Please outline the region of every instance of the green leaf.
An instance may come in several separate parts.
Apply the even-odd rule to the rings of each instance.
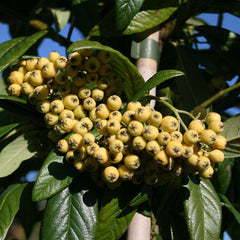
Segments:
[[[72,183],[73,178],[75,171],[74,173],[74,168],[65,162],[64,161],[64,156],[62,155],[57,154],[56,150],[52,150],[50,154],[48,156],[40,170],[35,183],[32,196],[33,197],[33,201],[40,201],[48,198],[52,196],[65,188]]]
[[[190,237],[190,239],[194,240],[198,239],[199,240],[204,240],[208,239],[215,240],[219,240],[220,236],[221,225],[222,215],[220,202],[219,198],[214,189],[210,181],[211,180],[205,180],[201,179],[200,183],[195,183],[189,177],[189,181],[186,187],[188,188],[190,195],[188,199],[184,201],[185,215]]]
[[[80,40],[76,42],[69,46],[67,50],[67,54],[82,49],[92,49],[103,50],[109,52],[111,56],[112,60],[111,60],[113,72],[117,73],[120,77],[124,79],[124,90],[127,97],[129,99],[142,87],[144,83],[144,79],[138,71],[135,65],[131,63],[131,62],[128,58],[123,55],[118,51],[113,49],[113,48],[106,46],[103,45],[95,41]]]
[[[56,27],[56,28],[58,32],[62,30],[68,22],[70,18],[71,13],[70,12],[69,10],[58,9],[54,9],[53,8],[49,9],[51,10],[54,20]]]
[[[138,193],[131,201],[128,205],[132,207],[134,207],[138,206],[143,203],[147,201],[149,199],[149,195],[150,195],[152,189],[151,188],[149,185],[143,185],[143,188],[142,186],[141,192]]]
[[[219,195],[223,201],[224,205],[233,215],[238,223],[240,224],[240,212],[236,209],[225,195],[221,194],[219,194]]]
[[[127,27],[123,32],[116,31],[116,27],[114,19],[115,19],[115,12],[114,10],[110,11],[108,15],[104,18],[102,20],[99,24],[94,26],[89,33],[89,36],[96,36],[105,35],[109,36],[116,35],[129,35],[143,32],[147,30],[155,27],[167,20],[175,11],[178,8],[174,7],[167,7],[169,8],[165,8],[153,10],[149,10],[138,12],[135,16],[131,21]]]
[[[135,15],[138,13],[144,2],[144,0],[115,0],[116,4],[116,29],[120,31],[124,30],[128,25]]]
[[[233,158],[240,157],[240,128],[239,123],[240,119],[240,115],[236,115],[236,116],[231,117],[225,121],[224,122],[224,130],[220,135],[224,136],[227,140],[227,145],[225,149],[223,151],[225,155],[225,158]]]
[[[102,205],[100,209],[98,226],[95,238],[95,240],[106,240],[104,239],[112,240],[119,239],[126,230],[133,216],[136,211],[136,207],[130,207],[129,204],[134,203],[134,200],[139,192],[139,188],[128,184],[128,186],[123,185],[117,189],[113,190],[106,189]]]
[[[0,138],[11,131],[12,130],[20,124],[17,123],[14,123],[0,127]]]
[[[17,59],[20,57],[33,45],[42,37],[48,32],[47,30],[43,30],[43,31],[38,32],[28,37],[21,37],[10,40],[0,44],[0,72],[1,72]]]
[[[95,231],[97,222],[97,218],[98,206],[95,194],[92,189],[86,189],[81,186],[81,182],[79,182],[77,188],[76,186],[72,186],[63,190],[50,199],[49,200],[45,212],[42,230],[42,240],[51,240],[53,239],[64,240],[68,239],[73,240],[89,240],[94,239]]]
[[[132,100],[137,100],[144,96],[146,94],[153,88],[167,80],[171,78],[180,76],[184,75],[184,73],[180,71],[176,70],[163,70],[157,73],[148,80],[144,85],[131,99]]]
[[[21,196],[24,189],[27,185],[26,183],[24,184],[18,184],[10,185],[0,196],[0,239],[5,239],[6,236],[9,228],[14,219],[15,216],[19,209],[20,205]]]
[[[40,144],[38,139],[39,131],[29,131],[19,136],[3,148],[0,153],[0,177],[4,177],[9,175],[15,171],[20,165],[23,161],[30,159],[39,150]]]

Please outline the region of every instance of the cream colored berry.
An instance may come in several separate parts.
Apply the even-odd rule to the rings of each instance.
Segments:
[[[50,110],[55,113],[61,113],[64,109],[64,105],[62,101],[62,100],[57,99],[57,100],[52,101],[50,105]],[[62,117],[61,120],[63,119]]]
[[[78,104],[74,109],[73,112],[75,116],[75,117],[80,119],[86,117],[87,117],[87,113],[82,104]]]
[[[48,100],[44,100],[42,101],[38,101],[36,105],[37,111],[43,114],[48,113],[50,110],[50,101]]]
[[[38,60],[37,58],[30,58],[32,59],[27,59],[26,62],[26,67],[27,71],[32,71],[36,69],[36,67]]]
[[[18,84],[14,83],[16,84],[11,84],[8,88],[8,93],[13,96],[17,96],[17,97],[21,95],[21,92],[22,88],[20,84]]]
[[[125,156],[123,160],[125,165],[128,169],[132,169],[135,170],[139,168],[141,164],[140,160],[138,156],[134,154],[129,154],[131,155],[127,155],[126,158]]]
[[[60,70],[64,70],[62,69],[66,68],[67,64],[68,61],[66,57],[62,56],[61,56],[57,58],[54,63],[56,68]]]
[[[72,111],[68,109],[65,109],[61,111],[59,115],[59,119],[61,120],[65,118],[71,118],[73,120],[75,117],[73,111]]]
[[[214,143],[216,139],[216,134],[213,130],[207,129],[202,131],[200,136],[201,142],[207,144],[207,145],[211,145],[214,144]]]
[[[83,99],[87,98],[91,96],[91,89],[89,87],[85,86],[84,86],[80,88],[78,92],[78,95],[80,99]]]
[[[150,112],[149,108],[143,106],[138,108],[137,108],[135,112],[135,119],[141,122],[147,122],[150,117],[151,113],[151,110]]]
[[[83,136],[88,132],[88,129],[85,123],[81,122],[78,122],[74,124],[73,129],[72,129],[74,133],[77,133]]]
[[[103,171],[103,176],[105,181],[109,183],[113,183],[117,181],[119,177],[119,172],[117,168],[113,166],[110,166],[106,167]]]
[[[211,112],[207,114],[206,119],[206,123],[208,124],[213,121],[221,121],[221,115],[215,112]]]
[[[17,70],[17,71],[22,73],[24,75],[27,71],[26,67],[24,66],[20,66]]]
[[[41,70],[33,70],[30,75],[29,80],[30,84],[33,86],[38,86],[43,84],[44,80],[44,78]]]
[[[104,136],[104,141],[107,145],[108,144],[112,141],[116,139],[117,139],[116,134],[110,134],[108,131]]]
[[[128,124],[128,132],[133,136],[138,136],[142,134],[143,132],[143,124],[139,121],[134,120],[132,121]]]
[[[162,133],[161,131],[158,135],[157,139],[161,146],[162,145],[166,145],[170,142],[171,138],[170,134],[168,132],[164,131]]]
[[[95,150],[99,148],[100,146],[96,143],[95,142],[92,144],[87,146],[86,148],[87,154],[91,156],[92,155],[94,154]]]
[[[60,123],[58,123],[53,126],[53,131],[55,131],[58,135],[62,135],[66,133],[66,131],[64,131],[60,125]]]
[[[214,173],[214,170],[212,166],[208,167],[208,168],[201,171],[200,172],[200,176],[203,178],[207,179],[212,177]]]
[[[172,131],[174,132],[170,132],[171,140],[179,140],[177,141],[182,142],[183,138],[183,136],[181,132],[179,131]]]
[[[122,165],[118,166],[119,176],[121,179],[125,181],[130,180],[133,178],[134,174],[134,170],[132,169],[127,168],[123,163]]]
[[[177,130],[179,126],[178,120],[175,117],[171,116],[167,116],[163,117],[161,124],[161,128],[165,131],[168,132],[172,132]]]
[[[85,123],[86,126],[89,132],[93,127],[93,123],[89,117],[85,117],[83,118],[79,121]]]
[[[66,161],[69,163],[74,163],[75,159],[74,151],[73,150],[69,150],[69,152],[68,150],[65,156]]]
[[[76,149],[77,149],[82,146],[83,141],[83,137],[79,134],[75,134],[77,133],[73,134],[69,137],[68,142],[70,148],[75,150]]]
[[[132,142],[132,146],[135,150],[139,151],[143,151],[141,150],[145,149],[147,143],[146,139],[142,136],[137,136],[133,138]]]
[[[115,154],[110,152],[109,157],[110,162],[114,164],[116,164],[122,161],[123,157],[123,153],[121,152],[119,152]]]
[[[33,93],[33,97],[38,100],[44,100],[48,98],[49,92],[49,87],[48,89],[47,85],[41,85],[36,87],[35,86]]]
[[[107,125],[108,124],[108,120],[104,119],[100,120],[98,123],[97,121],[96,127],[98,132],[104,135],[108,132]]]
[[[195,130],[198,134],[202,134],[201,133],[205,128],[205,126],[202,120],[196,119],[194,120],[193,120],[189,123],[188,128],[190,130]]]
[[[120,130],[121,126],[120,122],[115,119],[110,119],[109,121],[108,119],[107,128],[108,132],[111,134],[115,134]]]
[[[142,107],[142,104],[140,102],[136,101],[132,101],[128,103],[127,106],[127,110],[130,110],[135,112],[137,108]]]
[[[165,150],[163,149],[159,151],[154,157],[154,162],[159,165],[167,165],[169,161],[169,157]]]
[[[42,73],[45,78],[49,79],[54,77],[57,72],[57,70],[53,62],[49,62],[43,66],[42,69]]]
[[[57,123],[59,119],[58,114],[51,112],[49,112],[44,115],[44,120],[47,125],[52,126],[56,124],[57,124]]]
[[[131,135],[128,133],[127,128],[121,128],[117,133],[116,135],[118,139],[124,143],[126,143],[131,139]]]
[[[109,78],[107,77],[100,77],[97,82],[97,87],[102,90],[108,89],[107,88],[109,85]]]
[[[97,72],[100,68],[101,64],[99,60],[96,57],[92,56],[90,57],[85,61],[84,65],[85,69],[89,72]]]
[[[147,154],[148,152],[149,154],[154,156],[155,155],[161,150],[161,147],[159,143],[157,142],[159,141],[154,140],[150,140],[152,141],[147,142],[146,147]]]
[[[49,53],[48,58],[50,62],[54,63],[56,60],[56,59],[60,57],[60,55],[57,51],[53,51]]]
[[[106,119],[108,118],[110,113],[110,109],[108,108],[106,104],[102,103],[103,104],[99,104],[96,108],[96,115],[101,119]]]
[[[43,66],[49,62],[49,60],[47,58],[43,57],[42,57],[37,60],[36,69],[41,70],[42,70]]]
[[[21,90],[23,94],[28,95],[32,93],[33,93],[34,88],[31,84],[27,82],[23,82],[21,85],[22,89]]]
[[[111,113],[110,111],[109,118],[110,119],[115,119],[120,122],[121,122],[122,118],[122,116],[121,112],[117,111],[112,111]]]
[[[200,161],[200,157],[196,154],[192,154],[191,156],[185,159],[185,161],[188,165],[196,167],[194,166],[197,166]]]
[[[104,91],[98,88],[94,88],[93,90],[92,88],[91,97],[96,101],[101,101],[104,97]]]
[[[78,52],[73,52],[69,57],[69,61],[71,64],[72,65],[77,66],[81,64],[82,62],[82,57],[80,53]]]
[[[224,161],[224,154],[221,150],[217,149],[213,149],[215,150],[210,151],[208,156],[211,161],[215,163],[220,163]]]
[[[160,112],[156,111],[152,111],[150,116],[148,120],[148,123],[154,126],[159,127],[162,121],[162,114]]]
[[[89,111],[93,110],[96,106],[96,102],[93,98],[89,97],[87,99],[86,97],[83,101],[83,108]]]
[[[76,169],[80,172],[84,172],[85,170],[85,166],[84,161],[82,161],[75,159],[74,162],[74,164],[73,164]]]
[[[116,154],[123,151],[124,147],[124,146],[123,142],[118,139],[116,139],[109,142],[109,149],[111,153]]]
[[[86,146],[92,145],[95,141],[95,136],[91,133],[87,132],[89,133],[84,134],[83,139],[83,145]]]
[[[97,161],[98,163],[102,165],[108,161],[109,159],[109,153],[107,149],[103,147],[99,147],[101,148],[97,148],[94,153],[93,156]]]
[[[182,155],[181,156],[185,158],[188,158],[192,156],[194,152],[193,147],[190,145],[183,144],[182,149]]]
[[[194,130],[189,130],[185,132],[183,138],[183,139],[186,144],[193,144],[198,142],[199,138],[198,132]]]
[[[69,151],[69,147],[68,142],[66,139],[62,139],[58,141],[57,146],[56,146],[58,151],[62,153],[67,153]]]
[[[8,78],[8,81],[12,84],[19,84],[23,83],[24,75],[23,73],[16,71],[12,71],[14,72],[11,72]]]
[[[89,118],[94,122],[98,122],[102,119],[98,117],[97,114],[97,108],[95,108],[89,112]]]
[[[135,115],[135,111],[131,110],[128,110],[124,112],[122,116],[122,122],[126,125],[128,125],[133,119],[134,121]]]
[[[153,140],[157,138],[159,133],[157,127],[150,125],[146,125],[143,129],[143,133],[142,133],[144,138],[149,141]]]
[[[68,94],[70,95],[66,95],[63,99],[63,101],[64,107],[70,110],[72,110],[79,105],[79,101],[78,96],[73,94]]]
[[[224,150],[227,144],[227,142],[226,138],[220,135],[217,135],[216,138],[215,143],[214,141],[213,146],[215,149]]]
[[[224,126],[223,122],[219,121],[215,120],[217,121],[211,121],[208,125],[208,129],[210,129],[214,131],[216,133],[220,133],[224,130]]]
[[[88,154],[87,153],[86,148],[85,146],[81,146],[81,147],[75,150],[74,151],[74,155],[76,160],[79,161],[83,161],[87,158]]]
[[[122,101],[120,97],[116,95],[114,95],[110,96],[107,100],[107,104],[108,108],[112,111],[116,111],[120,109],[122,104]]]
[[[167,154],[171,157],[180,157],[182,153],[182,145],[179,141],[175,140],[171,140],[166,146],[166,150]]]
[[[205,156],[201,156],[199,157],[199,161],[197,165],[197,166],[200,171],[204,170],[211,166],[211,162],[209,158]]]

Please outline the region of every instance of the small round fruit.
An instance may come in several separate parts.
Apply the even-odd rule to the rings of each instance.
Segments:
[[[36,105],[37,111],[43,114],[48,113],[50,110],[50,101],[48,100],[44,100],[42,101],[38,101]]]
[[[154,126],[159,127],[162,121],[162,114],[160,112],[156,111],[152,111],[150,116],[148,120],[148,123]]]
[[[35,70],[31,72],[29,79],[29,83],[33,86],[38,86],[43,84],[44,80],[43,74],[42,74],[41,70]]]
[[[15,84],[11,84],[8,88],[8,93],[13,96],[20,96],[21,94],[21,92],[22,88],[20,84],[13,83]]]
[[[75,161],[75,157],[74,152],[73,150],[71,150],[67,151],[67,153],[65,154],[65,158],[68,163],[73,163]]]
[[[211,121],[208,125],[208,129],[210,129],[214,131],[216,133],[220,133],[224,130],[224,126],[223,122],[219,121]]]
[[[149,108],[141,106],[142,107],[137,108],[135,112],[135,119],[141,122],[147,122],[150,117],[151,113],[151,110],[150,112]]]
[[[141,150],[145,149],[147,143],[145,138],[142,136],[137,136],[133,138],[132,142],[132,146],[135,150],[139,151],[143,151]]]
[[[89,131],[93,128],[93,123],[89,117],[85,117],[81,119],[80,122],[83,122],[86,126]]]
[[[114,164],[121,162],[123,158],[123,153],[121,152],[114,154],[110,152],[109,157],[110,162]]]
[[[67,153],[69,151],[69,147],[68,140],[64,139],[60,139],[62,140],[59,140],[56,146],[58,151],[62,153]]]
[[[42,73],[45,78],[49,79],[54,77],[57,72],[57,70],[53,62],[49,62],[43,66],[42,69]]]
[[[68,76],[73,78],[77,76],[79,73],[79,68],[80,67],[69,64],[67,64],[66,69],[65,67],[65,72]]]
[[[165,150],[160,150],[154,157],[154,162],[159,165],[163,165],[163,166],[168,164],[169,162],[169,157]]]
[[[59,119],[58,114],[51,112],[49,112],[44,115],[44,120],[47,125],[52,126],[56,124],[57,124],[57,123]]]
[[[159,132],[157,127],[151,125],[147,125],[143,128],[143,132],[142,134],[145,139],[149,141],[156,139],[158,136]]]
[[[220,150],[219,149],[215,149],[215,150],[210,151],[208,156],[211,161],[215,163],[219,163],[223,162],[225,157],[224,158],[224,153]]]
[[[27,71],[32,71],[36,69],[36,67],[38,59],[36,58],[29,58],[31,59],[27,59],[26,62],[26,67]]]
[[[84,86],[80,88],[78,92],[78,96],[80,99],[84,99],[90,97],[91,95],[91,89],[89,87],[85,86]]]
[[[166,151],[169,156],[174,158],[176,157],[180,157],[182,153],[182,145],[179,141],[175,140],[171,140],[166,146]]]
[[[188,128],[190,130],[194,130],[199,134],[205,129],[205,125],[204,125],[203,121],[199,120],[200,119],[196,119],[194,120],[193,120],[189,123]]]
[[[203,178],[207,179],[212,177],[214,173],[214,170],[212,166],[207,167],[209,168],[202,170],[204,171],[200,171],[200,176]]]
[[[69,61],[71,64],[72,65],[77,66],[81,64],[82,62],[82,56],[77,52],[73,52],[69,57]]]
[[[84,161],[79,161],[81,160],[74,159],[74,164],[73,164],[76,169],[80,172],[84,172],[85,170],[85,166]]]
[[[136,111],[136,109],[142,106],[140,102],[136,101],[132,101],[128,103],[127,106],[127,110]]]
[[[149,154],[154,156],[155,155],[161,150],[161,147],[159,143],[155,140],[150,140],[152,141],[147,142],[146,147],[147,154],[148,152]]]
[[[91,97],[96,101],[101,101],[103,99],[104,95],[104,91],[98,88],[94,88],[93,90],[92,88]]]
[[[94,154],[95,150],[99,148],[99,145],[98,144],[94,142],[93,144],[87,146],[86,149],[88,155],[90,155],[90,156]]]
[[[197,143],[199,139],[198,132],[194,130],[189,130],[185,132],[183,138],[183,139],[186,144],[192,144]]]
[[[221,121],[221,115],[215,112],[211,112],[207,114],[206,119],[206,123],[208,124],[213,121]]]
[[[95,136],[91,133],[86,133],[83,137],[83,145],[86,146],[92,145],[95,141]]]
[[[75,150],[76,149],[77,149],[82,145],[83,141],[83,137],[79,134],[75,134],[77,133],[73,134],[69,137],[68,142],[70,148]]]
[[[126,125],[127,125],[133,120],[134,120],[135,115],[135,111],[131,110],[128,110],[124,112],[122,116],[122,122]]]
[[[116,135],[118,139],[124,143],[128,142],[131,138],[131,135],[128,133],[127,128],[121,128],[117,133]]]
[[[180,142],[182,142],[183,138],[183,136],[181,132],[179,131],[172,131],[174,132],[170,132],[171,140],[176,140]]]
[[[93,156],[97,161],[98,163],[102,165],[108,161],[109,157],[109,153],[106,148],[102,147],[98,148],[97,148],[94,153]]]
[[[214,144],[215,140],[216,142],[216,134],[213,130],[207,129],[202,131],[200,136],[201,142],[207,144],[207,145],[211,145]]]
[[[111,65],[109,64],[102,64],[99,69],[98,72],[100,76],[107,76],[111,73],[112,69]]]
[[[108,132],[111,134],[117,134],[119,131],[121,127],[121,126],[120,122],[115,119],[110,119],[109,121],[108,119],[107,128]]]
[[[107,134],[108,130],[107,128],[108,120],[104,119],[100,120],[96,125],[96,128],[98,132],[104,135]]]
[[[103,104],[99,104],[96,108],[96,114],[98,118],[103,119],[107,119],[109,117],[110,111],[106,104],[102,103]]]
[[[118,139],[116,139],[111,141],[110,141],[109,145],[109,149],[111,153],[116,154],[123,151],[124,147],[124,146],[123,142]]]
[[[37,60],[36,69],[42,70],[43,66],[49,62],[49,60],[47,59],[48,58],[42,57]]]
[[[72,110],[79,105],[79,100],[77,95],[73,94],[70,94],[66,95],[63,99],[63,101],[64,107],[70,110]]]
[[[200,157],[196,154],[192,154],[190,157],[185,159],[185,162],[189,165],[194,167],[197,166],[200,161]]]
[[[87,117],[87,113],[83,107],[83,105],[82,104],[78,104],[74,109],[73,112],[75,116],[75,117],[80,119],[86,117]]]
[[[107,105],[108,107],[111,111],[115,111],[119,110],[122,104],[122,101],[120,97],[116,95],[114,95],[110,96],[107,100]]]
[[[190,145],[183,144],[182,151],[182,155],[181,156],[185,158],[188,158],[192,156],[194,151],[192,146]]]
[[[97,108],[95,108],[89,112],[89,117],[92,121],[96,123],[100,121],[102,119],[98,117],[96,112]]]
[[[140,160],[138,156],[133,154],[129,154],[131,155],[127,155],[124,159],[124,161],[123,159],[125,165],[128,169],[132,169],[135,170],[139,168],[141,164]]]
[[[36,87],[35,87],[33,92],[32,95],[35,99],[39,100],[43,100],[47,99],[47,98],[49,94],[49,87],[48,89],[47,85],[41,85]]]
[[[57,58],[54,63],[56,68],[60,70],[64,70],[62,69],[66,68],[67,64],[68,61],[66,57],[62,56],[61,56]]]
[[[175,117],[171,116],[167,116],[163,117],[161,124],[161,127],[164,131],[169,132],[176,131],[178,129],[179,125],[178,121]]]
[[[53,51],[49,53],[48,58],[50,62],[54,63],[56,60],[56,59],[60,57],[60,55],[57,51]]]
[[[134,170],[132,169],[127,168],[123,163],[122,165],[118,166],[119,176],[121,179],[125,181],[130,180],[133,178],[134,174]]]
[[[21,92],[24,94],[28,95],[32,93],[33,93],[34,88],[31,84],[27,82],[23,82],[21,85],[22,89]]]
[[[65,118],[69,118],[74,119],[75,117],[73,111],[72,111],[68,109],[64,109],[61,113],[60,111],[59,118],[61,120]]]
[[[138,136],[142,134],[143,130],[143,124],[139,121],[134,120],[132,121],[128,124],[128,132],[133,136]]]
[[[224,150],[227,144],[227,142],[226,138],[220,135],[217,135],[216,138],[215,143],[214,141],[213,146],[215,149]]]
[[[199,157],[199,161],[197,165],[197,166],[200,171],[202,171],[206,169],[211,166],[211,162],[209,158],[205,156],[201,156]]]
[[[158,135],[157,139],[161,146],[162,145],[166,145],[170,142],[171,138],[170,134],[168,132],[164,131],[162,133],[161,131]]]
[[[60,121],[60,125],[64,131],[69,132],[71,132],[73,128],[74,124],[74,121],[72,119],[68,118],[65,118]]]
[[[61,113],[64,109],[64,105],[62,101],[60,100],[55,100],[51,102],[50,106],[50,110],[55,113]]]
[[[16,71],[12,71],[14,72],[11,72],[8,78],[8,81],[13,84],[19,84],[23,83],[24,76],[23,73]]]
[[[105,181],[109,183],[113,183],[117,181],[119,177],[119,172],[117,168],[113,166],[110,166],[106,167],[103,171],[103,176]]]
[[[89,111],[93,110],[96,106],[96,102],[93,98],[89,97],[87,99],[86,97],[83,101],[83,108]]]
[[[121,112],[117,111],[112,111],[111,113],[110,111],[109,118],[110,119],[115,119],[120,122],[121,122],[122,118],[122,116]]]
[[[97,82],[97,87],[102,90],[105,90],[109,85],[109,78],[107,77],[103,77],[103,76],[99,78]]]

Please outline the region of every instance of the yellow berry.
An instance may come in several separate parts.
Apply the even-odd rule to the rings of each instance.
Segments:
[[[8,93],[13,96],[20,96],[21,94],[21,90],[22,88],[20,84],[14,83],[15,84],[11,84],[8,88]]]
[[[131,138],[131,135],[128,133],[127,128],[121,128],[117,133],[116,135],[118,139],[122,141],[124,143],[128,142]]]
[[[64,131],[69,132],[71,132],[73,128],[74,124],[74,121],[72,119],[68,118],[65,118],[60,121],[60,125]]]
[[[60,57],[60,55],[57,51],[54,51],[50,52],[48,57],[49,61],[54,63],[56,60],[56,59]]]
[[[190,130],[194,130],[199,134],[205,129],[205,125],[204,124],[201,120],[197,119],[193,120],[189,123],[188,128]]]
[[[171,116],[166,116],[162,119],[161,126],[161,127],[164,131],[169,132],[175,131],[177,130],[179,125],[178,121],[175,117]]]
[[[150,125],[146,125],[143,129],[143,133],[142,133],[144,138],[149,141],[156,139],[158,136],[159,132],[157,127]]]
[[[125,165],[128,169],[132,169],[135,170],[139,168],[141,164],[140,160],[138,156],[133,154],[129,154],[131,155],[127,155],[124,159],[124,161],[123,159]]]
[[[138,136],[142,134],[143,130],[143,124],[139,121],[134,120],[132,121],[128,124],[128,132],[133,136]]]
[[[162,145],[166,145],[170,142],[171,138],[170,134],[168,132],[164,131],[162,133],[161,131],[158,135],[157,139],[161,146]]]
[[[109,153],[106,148],[102,147],[97,148],[94,152],[93,155],[93,156],[97,161],[98,163],[102,165],[103,164],[107,162],[109,158]]]
[[[124,146],[123,142],[118,139],[116,139],[111,141],[110,141],[109,145],[109,149],[111,153],[116,154],[123,151],[124,147]]]
[[[74,119],[75,116],[74,115],[73,111],[72,111],[68,109],[65,109],[61,111],[59,115],[59,120],[61,120],[65,118],[69,118]]]
[[[61,113],[64,109],[64,105],[62,101],[60,100],[55,100],[51,102],[50,106],[50,110],[55,113]]]
[[[141,150],[145,149],[147,143],[145,138],[142,136],[137,136],[133,138],[132,145],[133,148],[138,151],[143,151]]]
[[[73,149],[77,149],[82,145],[83,141],[83,137],[79,134],[75,134],[77,133],[73,134],[69,137],[68,142],[70,148]]]
[[[92,145],[95,141],[95,136],[91,133],[86,133],[85,135],[84,133],[83,140],[83,145],[86,146]]]
[[[57,72],[57,70],[53,62],[49,62],[45,64],[42,68],[42,73],[45,78],[49,79],[54,77]]]
[[[182,145],[179,141],[175,140],[171,140],[166,146],[166,150],[167,154],[171,157],[180,157],[182,153]]]
[[[43,66],[49,62],[49,60],[47,58],[43,57],[42,57],[37,60],[36,69],[41,70],[42,70]]]
[[[83,105],[82,104],[78,104],[74,109],[73,112],[75,116],[75,117],[80,119],[86,117],[87,117],[87,113],[83,107]]]
[[[127,110],[130,110],[135,112],[137,108],[138,108],[142,106],[140,102],[136,101],[132,101],[128,103],[127,106]]]
[[[78,92],[78,96],[80,99],[84,99],[90,97],[91,95],[91,89],[89,87],[85,86],[84,86],[80,88]]]
[[[42,74],[41,70],[35,70],[31,72],[29,79],[29,83],[33,86],[38,86],[43,84],[44,80],[43,74]]]
[[[160,126],[160,125],[162,121],[162,114],[160,112],[156,111],[152,111],[150,116],[148,120],[148,123],[152,125],[157,127]]]
[[[159,143],[155,140],[150,140],[152,141],[147,142],[146,147],[147,154],[148,152],[149,154],[154,156],[155,155],[161,150],[161,147]]]
[[[12,84],[19,84],[23,83],[24,75],[23,73],[16,71],[12,71],[14,72],[11,72],[8,78],[8,81]]]
[[[214,131],[216,133],[220,133],[224,130],[224,126],[223,122],[219,121],[215,120],[217,121],[211,121],[208,125],[208,129],[210,129]]]
[[[208,124],[213,121],[221,121],[221,117],[220,114],[219,114],[215,112],[211,112],[207,114],[206,119],[206,123]]]
[[[71,94],[66,95],[63,99],[63,101],[64,107],[70,110],[72,110],[79,105],[79,100],[77,95]]]
[[[215,143],[214,141],[213,146],[215,149],[224,150],[227,144],[227,142],[226,138],[220,135],[217,135],[216,138]]]
[[[145,107],[142,106],[142,107],[137,108],[135,112],[135,119],[141,122],[147,122],[151,114],[151,110],[150,112],[149,108]]]
[[[133,178],[134,174],[134,170],[132,169],[127,168],[123,163],[122,165],[118,166],[119,176],[121,179],[125,181],[130,180]]]
[[[120,122],[115,119],[110,119],[109,121],[108,119],[107,128],[108,132],[111,134],[115,134],[119,131],[121,127]]]
[[[214,173],[214,170],[212,166],[209,166],[208,168],[201,171],[200,172],[200,176],[203,178],[207,179],[212,177]]]
[[[165,150],[160,150],[154,157],[154,162],[159,165],[167,165],[169,161],[169,157]]]
[[[213,149],[215,150],[210,151],[208,156],[211,161],[215,163],[220,163],[224,161],[224,154],[221,150],[217,149]]]
[[[213,131],[209,129],[204,130],[202,131],[200,136],[202,143],[204,143],[208,145],[210,145],[214,144],[214,143],[216,139],[216,133]]]
[[[69,61],[71,64],[72,65],[77,66],[81,64],[82,62],[82,56],[77,52],[73,52],[69,57]]]
[[[66,68],[67,64],[68,61],[66,57],[62,56],[61,56],[57,58],[54,63],[56,68],[60,70],[64,70],[62,69]]]
[[[113,166],[110,166],[106,167],[103,171],[103,176],[105,181],[109,183],[113,183],[117,181],[119,177],[119,172],[117,168]]]
[[[122,104],[122,101],[120,97],[116,95],[114,95],[110,96],[107,100],[107,105],[108,109],[112,110],[110,111],[115,111],[119,110]]]
[[[122,116],[122,120],[125,125],[127,125],[133,120],[134,120],[135,115],[135,111],[131,110],[128,110],[124,112]]]
[[[69,151],[69,147],[68,142],[66,139],[62,139],[58,141],[57,146],[56,146],[58,151],[62,153],[65,153]]]
[[[185,132],[183,138],[183,139],[186,144],[192,144],[197,143],[199,139],[198,132],[194,130],[189,130]]]

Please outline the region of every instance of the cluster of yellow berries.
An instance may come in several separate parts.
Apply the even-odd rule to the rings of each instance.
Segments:
[[[92,50],[79,50],[71,54],[68,59],[55,52],[51,52],[48,59],[43,57],[22,60],[15,70],[11,72],[8,79],[10,83],[8,90],[10,95],[26,98],[32,103],[36,105],[37,110],[44,115],[44,121],[50,129],[50,133],[55,133],[58,137],[57,148],[59,152],[65,154],[66,161],[72,163],[79,172],[90,171],[92,179],[100,185],[107,184],[111,189],[120,185],[122,181],[131,181],[136,184],[143,182],[152,185],[158,185],[166,183],[178,176],[191,172],[206,178],[212,177],[214,164],[224,161],[224,155],[222,151],[226,145],[226,139],[218,134],[223,131],[224,126],[218,113],[209,113],[205,119],[206,125],[202,120],[196,119],[191,121],[186,132],[181,133],[178,119],[172,116],[164,116],[158,111],[149,106],[144,106],[138,101],[129,102],[126,107],[126,111],[122,112],[123,106],[119,91],[122,80],[111,71],[111,57],[109,53],[104,51],[96,51]],[[61,139],[62,134],[71,133],[69,137]],[[112,94],[115,90],[118,94]]]

